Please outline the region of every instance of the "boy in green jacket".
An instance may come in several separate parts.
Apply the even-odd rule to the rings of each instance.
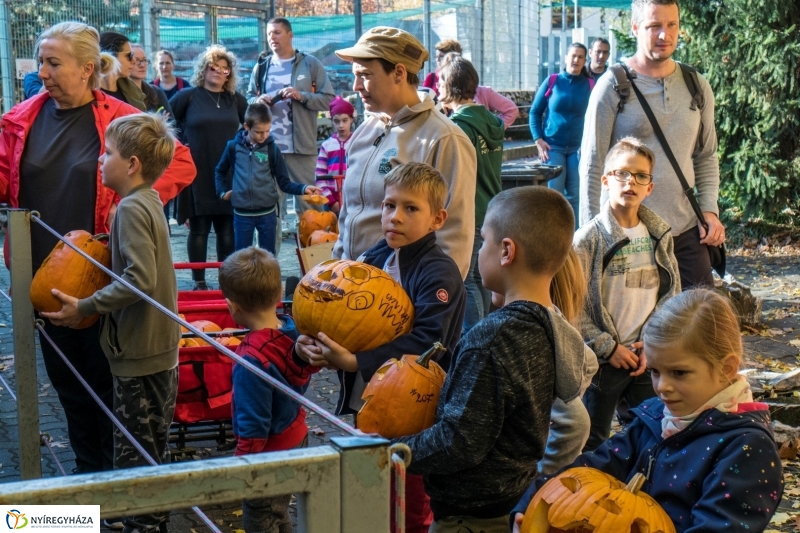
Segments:
[[[448,54],[439,72],[438,85],[441,103],[446,110],[453,113],[449,116],[465,133],[475,147],[477,158],[477,178],[475,200],[475,232],[472,256],[465,282],[468,298],[464,324],[465,333],[490,312],[491,294],[483,286],[477,267],[478,252],[483,242],[480,234],[489,201],[502,190],[501,173],[504,133],[503,121],[482,106],[475,103],[474,99],[479,81],[477,72],[470,62],[457,54]]]
[[[41,313],[56,325],[74,327],[85,317],[102,314],[101,347],[109,360],[113,379],[113,410],[116,417],[157,463],[169,463],[168,438],[176,404],[178,349],[181,333],[177,322],[165,320],[161,312],[120,283],[115,281],[80,301],[53,288],[52,294],[62,302],[62,309],[54,313]],[[99,157],[103,184],[113,190],[121,197],[111,230],[112,271],[177,314],[177,290],[167,224],[158,195],[152,186],[172,161],[176,141],[170,127],[161,115],[144,113],[117,118],[109,126],[106,133],[104,154]],[[114,469],[125,468],[149,464],[119,430],[114,431]],[[166,518],[163,513],[124,517],[124,533],[158,533]]]

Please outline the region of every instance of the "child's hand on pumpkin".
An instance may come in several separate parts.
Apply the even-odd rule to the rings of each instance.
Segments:
[[[512,533],[520,533],[520,530],[524,515],[521,513],[516,513],[514,517],[514,521],[513,526]]]
[[[320,350],[322,355],[330,365],[345,371],[354,372],[358,372],[358,363],[355,355],[328,337],[328,336],[321,332],[318,335],[317,346]]]
[[[63,303],[61,310],[57,312],[40,312],[41,316],[47,318],[56,326],[63,326],[73,328],[77,326],[85,317],[79,311],[77,305],[79,299],[65,294],[56,289],[52,289],[51,294]]]

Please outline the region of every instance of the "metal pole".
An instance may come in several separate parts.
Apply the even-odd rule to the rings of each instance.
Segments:
[[[10,111],[16,103],[15,86],[14,81],[16,74],[15,63],[11,43],[11,35],[10,20],[8,0],[0,0],[0,71],[2,74],[2,85],[3,107],[4,112]]]
[[[34,332],[34,314],[32,305],[28,296],[32,279],[30,211],[11,208],[8,212],[8,238],[10,239],[12,312],[14,347],[14,364],[17,392],[18,437],[20,450],[20,472],[22,480],[41,478],[40,438],[39,433],[38,386]]]
[[[153,37],[153,30],[152,25],[153,21],[152,16],[152,0],[141,0],[140,16],[141,20],[141,43],[144,49],[146,58],[151,58],[154,51],[152,39]]]
[[[205,14],[206,37],[208,43],[215,44],[219,43],[218,37],[218,10],[217,6],[209,6],[209,11]]]
[[[362,4],[361,0],[353,0],[354,18],[354,27],[355,39],[356,41],[360,38],[363,33],[362,16]]]
[[[423,0],[423,45],[429,52],[428,64],[426,70],[429,72],[435,70],[435,53],[431,53],[433,48],[431,29],[431,0]]]
[[[578,21],[578,0],[573,0],[574,2],[574,27],[576,30],[579,26]]]

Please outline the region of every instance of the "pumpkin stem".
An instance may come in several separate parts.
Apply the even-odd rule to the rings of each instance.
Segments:
[[[436,355],[441,352],[445,352],[446,348],[439,342],[435,342],[432,347],[425,352],[417,358],[416,363],[421,366],[428,368],[430,360]]]
[[[634,494],[635,494],[639,491],[646,480],[646,478],[642,473],[638,473],[634,475],[634,476],[626,486],[626,490]]]

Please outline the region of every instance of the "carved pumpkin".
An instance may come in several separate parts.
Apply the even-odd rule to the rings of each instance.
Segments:
[[[338,234],[338,220],[336,214],[330,211],[325,212],[309,209],[302,214],[299,221],[298,228],[300,243],[303,245],[308,242],[312,233],[317,230],[330,231]]]
[[[41,312],[59,312],[63,304],[50,293],[54,287],[63,293],[81,299],[89,297],[98,290],[110,284],[111,280],[109,276],[61,241],[60,240],[44,261],[33,278],[29,294],[34,309]],[[82,229],[66,233],[64,238],[105,266],[111,269],[111,252],[106,245],[108,234],[92,235]],[[83,319],[75,329],[81,329],[89,327],[99,319],[99,314]]]
[[[445,379],[445,371],[432,359],[436,354],[443,353],[447,349],[438,342],[421,356],[405,355],[399,361],[392,358],[378,369],[368,384],[362,395],[362,399],[366,402],[358,413],[358,428],[367,433],[376,433],[386,438],[394,438],[415,434],[433,425],[439,396]]]
[[[545,483],[537,493],[527,509],[520,529],[520,533],[559,533],[564,531],[602,533],[674,533],[676,529],[666,512],[647,494],[639,491],[646,478],[638,472],[627,485],[607,474],[593,468],[579,467],[569,469]]]
[[[301,199],[310,204],[317,205],[323,205],[328,203],[328,199],[325,196],[317,194],[311,195],[301,195]]]
[[[338,238],[338,233],[327,231],[319,230],[315,230],[309,237],[308,242],[304,245],[309,246],[316,245],[331,242],[335,242]]]
[[[345,260],[328,260],[311,269],[300,281],[295,291],[293,301],[293,316],[298,332],[314,337],[321,331],[336,342],[354,353],[377,348],[410,331],[413,323],[414,311],[411,301],[399,283],[383,270],[360,262]]]

